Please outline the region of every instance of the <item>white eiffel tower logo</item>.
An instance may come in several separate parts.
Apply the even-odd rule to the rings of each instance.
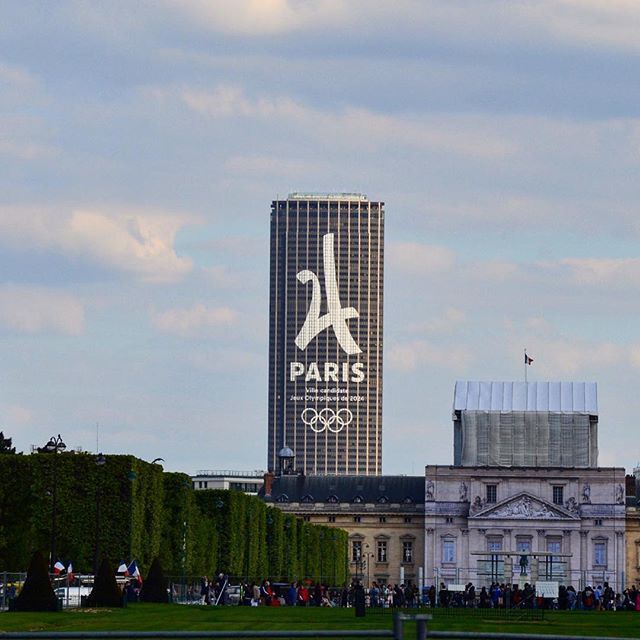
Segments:
[[[331,326],[341,348],[349,355],[360,354],[361,350],[353,338],[347,325],[346,320],[359,317],[358,311],[352,307],[343,308],[340,301],[336,276],[334,253],[334,234],[330,233],[323,236],[323,258],[325,289],[327,300],[328,312],[321,316],[320,311],[322,294],[320,282],[316,274],[309,270],[302,270],[297,275],[297,279],[304,284],[310,281],[312,282],[312,298],[305,322],[296,338],[295,342],[299,349],[304,350],[313,338]]]

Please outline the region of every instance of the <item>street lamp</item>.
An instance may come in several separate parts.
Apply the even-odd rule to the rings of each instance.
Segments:
[[[96,519],[95,542],[94,559],[93,566],[94,576],[98,575],[97,574],[100,552],[100,528],[102,485],[102,474],[98,473],[96,492]],[[99,453],[95,460],[96,467],[102,467],[106,462],[106,457],[101,453]]]
[[[137,477],[137,473],[132,469],[130,469],[126,476],[130,484],[130,498],[129,521],[129,562],[133,562],[133,521],[134,499],[134,484]]]
[[[369,588],[371,587],[370,576],[370,570],[371,562],[374,556],[374,552],[368,552],[364,554],[366,559],[367,567],[367,587]]]
[[[54,572],[54,566],[57,560],[56,555],[57,521],[57,465],[55,457],[52,464],[53,487],[52,485],[52,513],[50,559],[50,571]],[[38,449],[38,453],[56,454],[65,450],[66,446],[62,439],[60,434],[56,437],[52,436],[44,446]]]

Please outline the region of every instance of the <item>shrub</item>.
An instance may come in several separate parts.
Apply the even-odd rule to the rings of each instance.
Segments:
[[[17,598],[15,605],[15,611],[55,611],[57,608],[57,600],[49,578],[47,564],[41,552],[37,550],[32,557],[29,566],[26,580]]]
[[[167,584],[158,556],[153,561],[147,578],[143,585],[140,596],[142,602],[168,603]]]
[[[94,586],[90,594],[87,599],[86,606],[91,607],[123,607],[124,604],[122,592],[118,586],[114,572],[108,560],[104,558],[101,563],[97,574],[95,578]]]

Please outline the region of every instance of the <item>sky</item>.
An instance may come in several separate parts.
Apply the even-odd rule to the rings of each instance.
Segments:
[[[166,469],[191,473],[205,469],[262,469],[266,468],[269,234],[270,201],[293,191],[351,191],[386,202],[384,356],[383,473],[423,474],[425,465],[453,463],[452,408],[455,380],[523,380],[523,348],[534,358],[528,379],[598,382],[600,466],[635,467],[640,459],[640,334],[640,206],[640,7],[635,0],[393,0],[174,0],[89,2],[23,1],[0,3],[0,427],[21,451],[60,433],[69,447],[164,459]]]

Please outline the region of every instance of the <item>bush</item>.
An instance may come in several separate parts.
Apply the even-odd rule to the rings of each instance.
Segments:
[[[26,580],[16,600],[14,611],[53,611],[57,610],[57,600],[49,578],[47,564],[41,552],[37,550],[32,557],[29,566]]]
[[[103,559],[95,579],[94,586],[86,602],[86,606],[91,607],[124,607],[124,602],[122,592],[118,586],[114,572],[108,560]]]
[[[168,603],[167,583],[159,560],[156,556],[153,561],[147,578],[143,585],[140,596],[142,602]]]

